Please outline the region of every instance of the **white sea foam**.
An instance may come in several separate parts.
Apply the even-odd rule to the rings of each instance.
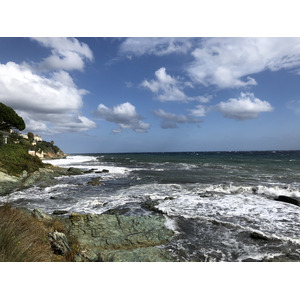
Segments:
[[[59,159],[43,160],[43,162],[49,163],[54,165],[63,167],[68,166],[74,166],[78,167],[82,164],[84,163],[97,161],[97,157],[95,156],[72,155],[70,155],[63,159]]]

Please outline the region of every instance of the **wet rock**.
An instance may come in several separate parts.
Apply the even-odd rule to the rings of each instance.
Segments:
[[[156,213],[163,214],[163,211],[162,211],[156,207],[158,205],[158,201],[154,201],[154,200],[149,199],[141,203],[141,207],[145,209],[149,210]]]
[[[65,256],[67,252],[70,251],[70,248],[66,237],[64,233],[55,231],[49,233],[48,236],[51,246],[52,250],[53,250],[54,254],[61,255]]]
[[[97,169],[92,169],[94,168],[90,169],[86,171],[82,172],[85,174],[89,174],[92,173]],[[96,172],[95,171],[95,173],[96,173]]]
[[[101,177],[96,177],[98,178],[94,178],[87,183],[88,185],[95,186],[99,186],[101,184],[100,179],[101,181]]]
[[[126,207],[118,207],[116,208],[107,210],[109,211],[104,212],[104,214],[113,215],[123,215],[130,211],[130,208]]]
[[[260,233],[254,232],[253,231],[250,235],[250,236],[252,239],[261,240],[269,240],[268,237],[267,237],[264,235]]]
[[[174,200],[174,197],[168,196],[169,197],[165,197],[164,200]]]
[[[295,205],[300,206],[300,200],[298,199],[292,198],[287,196],[281,195],[280,196],[274,199],[274,200],[282,202],[289,203]]]
[[[70,167],[67,171],[67,175],[80,175],[84,173],[85,172],[80,169],[72,167]]]
[[[63,215],[69,212],[66,210],[54,210],[52,214],[55,215]]]
[[[109,170],[105,169],[104,169],[100,172],[105,173],[109,173]]]

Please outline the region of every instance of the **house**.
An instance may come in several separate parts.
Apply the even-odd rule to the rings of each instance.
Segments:
[[[34,140],[37,142],[42,142],[42,137],[39,135],[34,135]]]
[[[0,129],[0,132],[3,136],[3,143],[6,144],[7,144],[7,139],[10,134],[11,133],[9,133],[5,131],[1,131]]]
[[[19,134],[19,136],[25,139],[28,139],[28,135],[26,134]]]

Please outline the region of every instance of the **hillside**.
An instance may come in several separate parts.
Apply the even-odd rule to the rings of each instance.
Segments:
[[[32,139],[27,139],[15,133],[11,133],[7,140],[7,144],[4,144],[2,139],[0,136],[0,171],[13,176],[20,176],[24,170],[25,171],[30,174],[38,170],[44,166],[43,162],[40,158],[50,159],[57,158],[63,158],[67,155],[62,151],[52,142],[40,141],[36,142]]]

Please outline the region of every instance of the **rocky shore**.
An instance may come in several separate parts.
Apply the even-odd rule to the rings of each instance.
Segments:
[[[167,250],[159,247],[167,243],[172,239],[174,232],[166,227],[166,218],[162,216],[123,216],[116,214],[112,215],[106,214],[84,214],[72,213],[67,216],[61,216],[46,214],[40,209],[35,209],[32,211],[22,208],[18,208],[31,215],[43,222],[53,222],[58,221],[62,224],[61,231],[49,232],[48,237],[50,243],[53,251],[57,255],[66,256],[72,249],[73,253],[73,261],[80,262],[162,262],[173,261],[172,257]]]
[[[12,191],[27,188],[35,184],[38,184],[42,186],[48,186],[52,184],[55,177],[61,176],[66,175],[64,176],[79,175],[84,173],[81,169],[71,168],[67,169],[47,164],[44,168],[40,168],[36,171],[30,174],[25,170],[18,176],[8,175],[7,173],[0,171],[0,196],[2,196],[11,193]]]
[[[174,261],[168,251],[160,247],[168,242],[172,239],[174,232],[165,226],[166,219],[163,215],[140,216],[122,216],[118,210],[102,214],[88,214],[84,215],[73,212],[66,216],[67,211],[54,211],[53,214],[47,214],[37,208],[32,211],[25,208],[15,208],[43,222],[53,223],[58,222],[62,224],[61,230],[56,230],[48,233],[48,239],[54,253],[59,256],[63,256],[69,255],[70,251],[74,252],[72,257],[72,261],[81,262],[102,262],[123,261],[132,262],[136,261],[145,262],[159,262]],[[78,175],[94,171],[93,170],[85,171],[74,168],[65,169],[48,164],[43,168],[39,168],[39,170],[29,174],[24,170],[20,176],[12,176],[0,171],[0,196],[10,193],[15,190],[25,189],[33,185],[37,185],[46,187],[54,183],[57,176],[65,176]],[[97,177],[90,185],[98,184]]]

